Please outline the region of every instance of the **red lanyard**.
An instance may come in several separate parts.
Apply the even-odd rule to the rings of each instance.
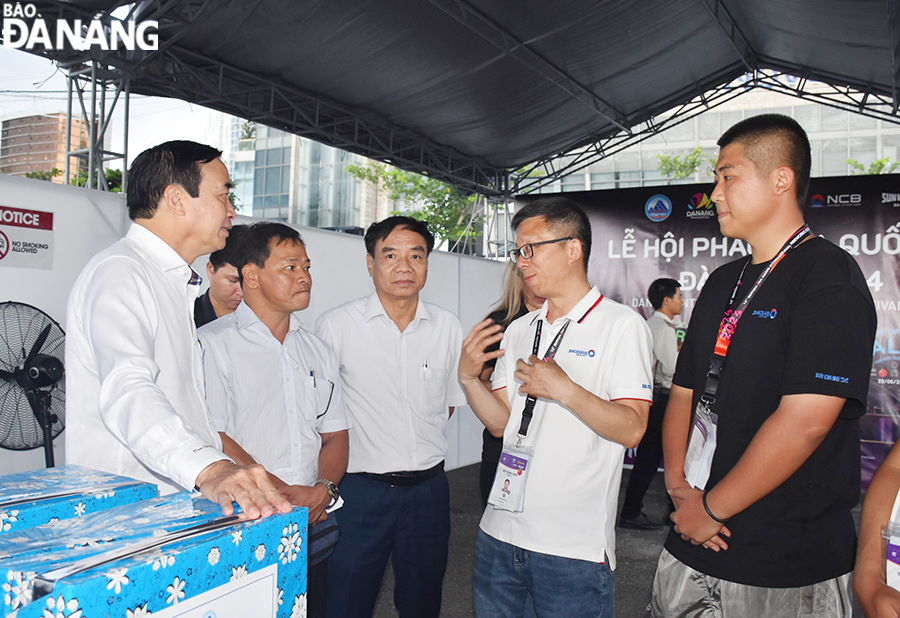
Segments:
[[[777,254],[759,276],[754,285],[736,309],[732,310],[738,290],[741,285],[745,270],[752,257],[745,263],[733,290],[730,300],[720,323],[715,348],[715,355],[725,357],[738,322],[747,306],[769,275],[790,250],[794,248],[812,234],[808,225],[804,225],[792,235]]]
[[[785,256],[789,251],[797,246],[812,234],[808,225],[804,225],[792,235],[777,254],[759,276],[751,289],[736,309],[732,310],[738,290],[741,284],[747,265],[751,262],[752,257],[745,263],[733,290],[728,306],[725,311],[719,327],[714,351],[710,360],[710,368],[708,372],[704,392],[700,399],[708,406],[715,402],[720,376],[728,350],[738,322],[749,303],[775,267]]]

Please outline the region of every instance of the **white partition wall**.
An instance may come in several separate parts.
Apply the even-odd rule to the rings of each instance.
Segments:
[[[5,265],[0,258],[0,302],[11,300],[33,305],[46,312],[66,329],[65,310],[68,294],[78,274],[91,257],[123,236],[130,225],[122,196],[0,174],[0,207],[4,207],[53,213],[52,264],[49,268],[27,268]],[[311,306],[301,314],[304,324],[311,328],[320,314],[334,306],[371,293],[373,287],[366,266],[364,241],[361,237],[297,226],[306,242],[312,263],[313,289]],[[499,298],[504,264],[469,256],[434,252],[429,261],[429,277],[422,294],[423,299],[448,309],[459,316],[465,333],[486,315]],[[446,465],[450,469],[480,460],[482,426],[467,406],[455,412],[448,428],[449,448]],[[39,468],[44,466],[42,449],[20,452],[0,449],[0,474]],[[62,435],[53,443],[57,462],[64,463],[64,440]],[[206,257],[201,257],[194,266],[198,273],[205,273]],[[239,223],[252,223],[255,219],[240,217]]]

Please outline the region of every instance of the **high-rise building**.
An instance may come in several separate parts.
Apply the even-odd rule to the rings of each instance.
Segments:
[[[66,147],[66,113],[46,113],[12,117],[3,120],[0,132],[0,172],[19,176],[34,172],[50,172],[55,168],[61,172],[65,171]],[[88,130],[79,118],[73,118],[69,151],[88,147]],[[83,164],[80,159],[73,157],[70,162],[70,181],[74,181]],[[53,182],[64,183],[65,179],[62,173],[50,178]]]
[[[223,157],[235,184],[235,201],[241,213],[267,219],[320,228],[363,229],[373,222],[386,216],[399,206],[369,183],[361,181],[347,172],[347,166],[368,164],[369,159],[272,128],[231,117],[224,117],[219,132]]]

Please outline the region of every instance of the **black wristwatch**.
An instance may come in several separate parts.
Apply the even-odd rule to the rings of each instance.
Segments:
[[[317,481],[317,485],[318,483],[324,484],[331,498],[331,502],[329,503],[328,508],[332,507],[339,499],[339,492],[338,488],[334,483],[329,480],[325,478],[321,478]]]

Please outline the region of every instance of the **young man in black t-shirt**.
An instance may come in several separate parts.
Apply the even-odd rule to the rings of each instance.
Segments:
[[[730,615],[784,617],[810,614],[829,617],[850,616],[849,575],[853,567],[856,536],[851,511],[859,497],[860,464],[858,419],[865,411],[876,319],[873,301],[858,265],[845,251],[804,230],[802,208],[809,187],[810,149],[807,137],[796,121],[781,115],[764,115],[743,120],[721,136],[714,194],[722,234],[749,242],[753,255],[718,268],[709,278],[696,304],[677,366],[663,430],[667,487],[675,505],[674,527],[665,544],[654,583],[652,614],[657,617]],[[696,479],[693,488],[684,478],[696,458],[687,447],[701,395],[713,393],[707,378],[714,351],[725,358],[709,411],[718,417],[715,426],[717,440],[705,484]],[[742,310],[741,301],[752,292],[751,301]]]

